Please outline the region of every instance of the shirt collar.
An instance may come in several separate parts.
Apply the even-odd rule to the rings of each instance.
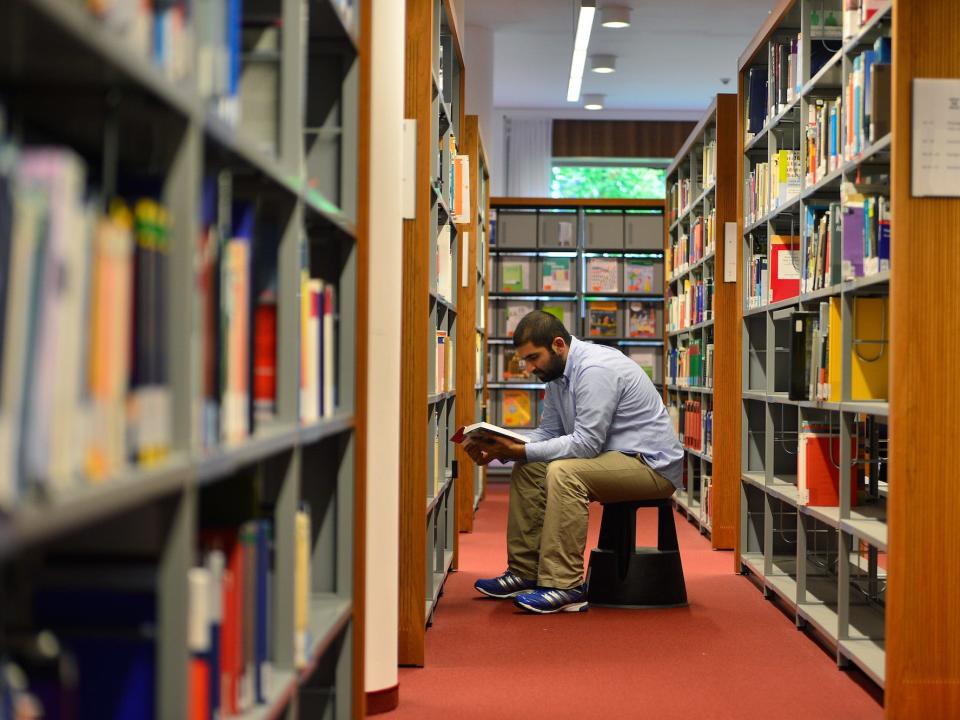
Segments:
[[[566,360],[565,367],[563,375],[563,379],[568,383],[572,376],[576,360],[579,354],[579,346],[583,344],[575,337],[571,335],[571,341],[570,346]]]

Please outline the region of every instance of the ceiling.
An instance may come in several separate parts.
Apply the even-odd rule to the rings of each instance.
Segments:
[[[581,93],[604,93],[606,110],[668,112],[694,115],[708,106],[714,93],[736,91],[736,61],[778,0],[608,0],[608,4],[633,7],[632,25],[625,29],[606,29],[595,20],[588,52],[617,55],[617,72],[607,75],[592,73],[587,66]],[[494,74],[493,101],[494,107],[561,110],[577,108],[577,104],[565,102],[572,49],[577,0],[467,0],[466,5],[466,25],[478,25],[494,30]]]

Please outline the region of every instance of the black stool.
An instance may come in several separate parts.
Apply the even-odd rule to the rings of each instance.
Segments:
[[[634,501],[604,504],[598,547],[591,552],[588,571],[588,600],[591,605],[634,608],[679,607],[688,604],[673,514],[672,501],[668,499]],[[656,548],[636,547],[636,511],[642,507],[658,507],[658,543]]]

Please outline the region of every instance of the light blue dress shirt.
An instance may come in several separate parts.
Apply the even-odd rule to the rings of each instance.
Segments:
[[[527,462],[548,461],[567,458],[593,458],[605,452],[617,451],[640,456],[647,465],[668,479],[679,489],[682,484],[682,448],[666,408],[652,381],[638,365],[617,349],[581,341],[574,337],[571,341],[563,376],[547,384],[540,426],[526,435],[531,440],[526,446]]]

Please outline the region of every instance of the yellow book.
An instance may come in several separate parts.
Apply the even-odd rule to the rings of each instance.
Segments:
[[[532,415],[531,408],[531,399],[530,392],[525,390],[504,390],[502,397],[502,426],[507,427],[530,427]]]
[[[307,650],[309,643],[309,622],[308,613],[310,597],[310,516],[306,510],[298,510],[295,517],[295,546],[294,591],[294,663],[297,668],[304,668],[307,663]]]
[[[883,297],[855,297],[853,305],[853,338],[854,344],[851,350],[851,400],[885,400],[888,396],[889,351],[888,342],[889,336],[888,299]]]
[[[841,315],[841,299],[833,296],[830,300],[828,338],[828,373],[827,380],[830,387],[829,402],[840,402],[841,396],[842,348]]]

